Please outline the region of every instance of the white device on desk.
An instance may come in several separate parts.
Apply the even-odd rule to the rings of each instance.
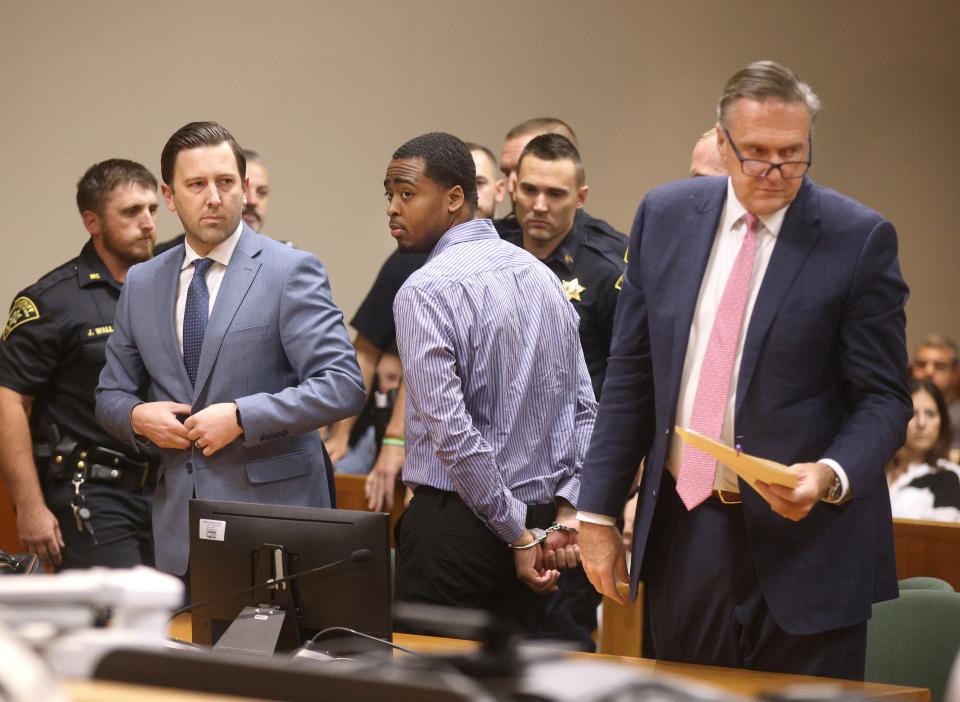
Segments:
[[[72,570],[49,576],[0,578],[0,621],[41,654],[58,677],[88,678],[101,657],[115,648],[164,648],[170,612],[182,602],[184,584],[177,578],[144,566],[129,569],[92,568],[85,570]]]

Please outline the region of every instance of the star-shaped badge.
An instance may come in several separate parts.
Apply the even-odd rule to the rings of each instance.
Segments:
[[[578,278],[573,279],[568,281],[561,281],[563,289],[569,301],[581,301],[580,294],[586,290],[586,288],[580,284]]]

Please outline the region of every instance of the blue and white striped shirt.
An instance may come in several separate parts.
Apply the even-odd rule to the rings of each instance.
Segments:
[[[405,423],[406,453],[402,479],[410,488],[425,485],[456,493],[506,543],[522,535],[528,504],[544,504],[560,496],[577,506],[581,468],[595,420],[596,403],[579,340],[577,313],[566,299],[556,275],[526,251],[500,239],[489,220],[473,220],[452,228],[439,240],[426,264],[406,281],[393,302],[397,337],[407,391]]]

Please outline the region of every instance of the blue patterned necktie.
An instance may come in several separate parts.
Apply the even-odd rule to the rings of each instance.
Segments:
[[[193,261],[194,275],[190,283],[187,294],[183,324],[183,356],[184,364],[192,385],[195,384],[204,335],[208,319],[209,297],[205,276],[210,267],[215,262],[211,259],[204,258]]]

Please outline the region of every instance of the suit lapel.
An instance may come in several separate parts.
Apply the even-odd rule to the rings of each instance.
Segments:
[[[676,302],[669,377],[668,397],[678,398],[683,368],[688,346],[691,327],[700,289],[725,201],[727,182],[724,178],[716,187],[702,193],[700,199],[695,202],[683,225],[687,232],[678,232],[675,241],[681,250],[675,258],[676,264],[671,267],[670,275],[676,282],[671,295]],[[676,414],[676,399],[670,413]]]
[[[748,388],[770,327],[784,299],[791,288],[803,264],[820,235],[818,210],[815,190],[808,179],[802,187],[797,198],[787,212],[762,282],[750,320],[744,344],[737,387],[736,409],[738,413]]]
[[[184,251],[181,245],[180,255],[169,256],[156,275],[157,287],[157,295],[154,296],[155,318],[160,326],[162,350],[165,356],[173,359],[174,370],[184,391],[182,397],[189,398],[192,394],[192,388],[183,361],[183,355],[178,343],[176,324],[176,306],[181,268],[184,258]]]
[[[261,249],[256,240],[257,235],[244,224],[243,231],[228,265],[219,289],[216,300],[205,331],[193,394],[194,401],[198,397],[212,370],[228,328],[255,278],[261,264],[253,258],[258,255]]]

